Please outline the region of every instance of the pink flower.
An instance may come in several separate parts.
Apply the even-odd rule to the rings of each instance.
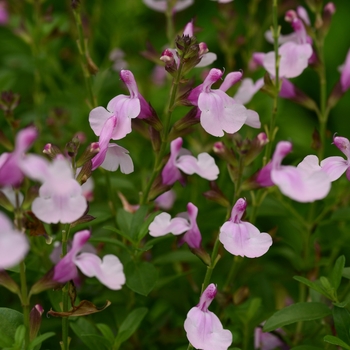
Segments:
[[[346,171],[346,177],[350,182],[350,143],[348,139],[344,137],[340,137],[336,136],[333,140],[336,146],[348,159],[341,158],[343,157],[335,156],[329,157],[321,161],[321,167],[324,172],[327,173],[332,182],[336,180]]]
[[[220,89],[215,90],[211,88],[212,84],[219,80],[224,73],[218,69],[211,69],[208,75],[202,84],[192,90],[188,98],[191,104],[198,106],[200,113],[200,122],[203,128],[211,135],[219,137],[224,135],[224,131],[228,133],[235,133],[241,128],[246,121],[247,117],[246,109],[244,106],[237,103],[223,91]]]
[[[277,145],[271,161],[265,167],[261,169],[257,177],[257,181],[261,186],[266,187],[274,185],[277,185],[282,193],[290,198],[300,202],[311,202],[326,197],[331,187],[331,179],[321,167],[318,163],[318,159],[316,156],[312,155],[307,156],[297,167],[291,166],[285,166],[281,164],[284,157],[292,151],[292,143],[285,141],[280,141]]]
[[[38,135],[36,128],[30,126],[18,132],[16,137],[15,148],[12,153],[3,153],[0,157],[0,186],[19,186],[22,181],[24,177],[23,171],[21,170],[20,163],[24,157],[24,153],[29,149],[37,137]]]
[[[9,21],[9,14],[7,8],[7,3],[4,1],[0,1],[0,25],[6,25]]]
[[[165,192],[156,198],[154,201],[157,207],[164,210],[169,210],[172,208],[175,201],[176,197],[175,191],[171,189],[171,190]]]
[[[109,143],[113,133],[113,131],[117,123],[117,118],[114,116],[112,116],[105,121],[105,122],[100,133],[99,142],[99,146],[100,150],[98,154],[92,159],[92,170],[94,170],[100,166],[101,167],[109,171],[116,171],[120,167],[121,172],[127,174],[133,172],[134,168],[132,160],[128,153],[129,153],[126,149],[114,143]]]
[[[25,257],[29,249],[29,243],[24,233],[22,233],[14,228],[10,220],[1,212],[0,213],[0,269],[5,269],[10,268],[16,265],[22,261]]]
[[[189,151],[181,147],[183,142],[181,136],[171,142],[171,151],[169,159],[167,163],[162,170],[162,174],[163,184],[170,185],[174,183],[178,180],[183,183],[183,177],[180,170],[186,174],[191,175],[195,173],[205,179],[212,181],[217,179],[219,172],[219,168],[216,166],[214,158],[207,153],[201,153],[198,155],[198,159],[191,155]]]
[[[125,276],[123,270],[123,266],[120,261],[116,256],[109,254],[104,256],[102,260],[96,255],[92,253],[80,253],[85,244],[90,237],[90,233],[87,229],[76,233],[74,236],[71,250],[59,262],[54,269],[54,275],[53,279],[58,282],[64,283],[77,278],[78,276],[78,267],[82,273],[88,277],[95,277],[103,284],[112,290],[120,290],[125,283]]]
[[[178,217],[171,219],[170,214],[164,212],[156,216],[152,222],[149,227],[149,234],[154,237],[159,237],[171,233],[175,235],[179,235],[185,233],[183,237],[182,236],[180,240],[180,244],[187,243],[189,247],[195,249],[199,249],[201,244],[201,234],[197,225],[196,220],[198,212],[198,208],[194,205],[192,203],[188,203],[187,208],[187,212],[179,214]]]
[[[224,329],[219,319],[215,314],[208,310],[208,308],[212,301],[216,297],[217,289],[214,284],[210,284],[203,293],[200,298],[199,304],[191,309],[188,313],[184,325],[188,340],[194,348],[205,350],[227,350],[232,342],[232,335],[230,331]]]
[[[43,183],[39,190],[39,196],[32,202],[32,212],[42,221],[48,223],[72,223],[81,217],[84,213],[87,207],[87,203],[85,198],[82,193],[82,188],[75,179],[70,165],[66,159],[58,157],[50,163],[44,158],[34,155],[28,155],[22,162],[22,169],[28,177]]]
[[[254,347],[255,349],[266,350],[272,350],[277,349],[275,348],[286,350],[290,348],[279,338],[275,335],[271,333],[264,333],[261,327],[256,327],[254,331]],[[281,333],[281,329],[277,329],[276,331]]]
[[[99,136],[107,120],[112,117],[116,118],[116,121],[111,133],[111,139],[116,140],[123,138],[129,133],[131,132],[131,119],[138,117],[139,118],[144,119],[153,114],[148,104],[143,97],[138,91],[137,85],[134,77],[131,71],[127,70],[121,70],[120,75],[121,79],[125,84],[130,92],[130,96],[123,95],[119,95],[113,98],[107,105],[107,110],[103,107],[96,107],[90,112],[89,119],[90,125],[96,135]]]
[[[263,78],[262,78],[258,80],[254,83],[252,79],[250,78],[246,78],[244,79],[243,79],[241,84],[236,93],[233,97],[236,102],[242,104],[247,104],[253,97],[262,87],[264,84]]]
[[[263,256],[272,244],[272,239],[270,235],[266,233],[261,233],[255,226],[248,222],[242,221],[241,219],[245,211],[247,204],[245,199],[242,198],[237,201],[232,210],[230,220],[224,223],[224,224],[220,229],[219,241],[223,244],[225,249],[234,255],[239,255],[243,257],[253,258]]]
[[[341,73],[340,84],[341,84],[342,92],[345,93],[350,87],[350,51],[349,49],[344,63],[344,64],[339,67],[338,69]]]
[[[156,11],[161,12],[165,12],[167,11],[168,1],[166,0],[143,0],[144,4],[148,6],[150,8]],[[175,5],[172,10],[175,12],[177,12],[181,11],[190,6],[194,3],[194,0],[176,0]]]

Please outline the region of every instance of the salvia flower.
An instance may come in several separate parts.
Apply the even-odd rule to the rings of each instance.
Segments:
[[[100,136],[102,130],[107,120],[113,117],[117,120],[116,121],[111,134],[111,139],[116,140],[123,138],[129,133],[131,132],[131,119],[138,117],[139,118],[144,119],[152,115],[152,112],[149,105],[138,91],[137,85],[134,77],[131,71],[127,70],[121,70],[120,75],[121,79],[125,84],[130,92],[130,96],[124,95],[119,95],[110,100],[106,108],[99,106],[90,111],[89,118],[90,125],[97,137]]]
[[[341,73],[340,82],[342,90],[343,93],[347,91],[350,87],[350,50],[349,50],[346,57],[344,64],[339,67],[338,69]]]
[[[84,213],[87,207],[87,203],[85,198],[82,193],[82,189],[78,182],[75,180],[72,169],[69,163],[65,158],[61,157],[56,158],[50,163],[44,158],[34,155],[28,155],[22,162],[22,169],[29,178],[43,182],[39,190],[39,197],[35,198],[32,204],[32,210],[36,217],[42,221],[48,223],[72,223],[81,217]]]
[[[29,243],[25,235],[13,227],[11,222],[1,211],[0,214],[0,269],[6,269],[12,267],[16,265],[22,261],[26,255],[29,249]]]
[[[149,227],[149,234],[154,237],[159,237],[171,233],[175,235],[179,235],[185,233],[180,240],[180,244],[187,243],[190,248],[196,249],[200,248],[202,238],[196,220],[198,212],[198,208],[192,203],[188,203],[187,208],[187,212],[179,214],[179,216],[172,219],[171,218],[170,214],[164,212],[156,216],[152,222]]]
[[[168,7],[168,1],[166,0],[143,0],[144,4],[148,6],[150,8],[156,11],[161,12],[166,12]],[[175,12],[178,12],[183,10],[190,6],[194,3],[194,0],[177,0],[172,10]]]
[[[112,290],[120,290],[125,283],[125,276],[123,270],[123,266],[118,258],[111,254],[106,255],[101,259],[96,255],[92,253],[80,253],[85,244],[90,237],[90,233],[87,229],[76,233],[74,236],[71,250],[58,262],[54,269],[54,275],[53,279],[58,282],[63,283],[76,279],[78,276],[78,268],[86,277],[95,277],[103,284]]]
[[[215,163],[215,159],[207,153],[200,153],[197,158],[191,155],[190,152],[182,147],[183,142],[181,136],[170,143],[171,152],[169,159],[162,171],[162,180],[164,185],[172,185],[178,180],[184,184],[184,180],[180,170],[186,174],[191,175],[195,173],[203,178],[211,181],[217,179],[219,173],[219,169]]]
[[[37,137],[38,133],[35,127],[30,126],[18,132],[15,143],[15,148],[13,152],[9,153],[3,153],[0,157],[0,186],[19,186],[22,181],[24,177],[23,171],[21,170],[20,163],[24,157],[24,153],[29,149]]]
[[[322,199],[327,196],[331,186],[331,179],[323,169],[322,170],[316,155],[308,155],[297,167],[293,166],[285,166],[281,164],[284,157],[292,151],[292,144],[287,141],[280,141],[277,145],[271,161],[265,167],[261,169],[257,177],[257,181],[261,186],[266,187],[274,185],[277,185],[282,193],[288,197],[299,202],[312,202],[316,200]]]
[[[256,327],[254,331],[254,349],[265,350],[273,350],[277,348],[280,349],[284,350],[288,350],[289,348],[282,340],[275,335],[271,333],[267,333],[263,332],[261,325],[260,327]],[[276,332],[280,333],[284,332],[280,329],[277,329]]]
[[[272,244],[272,239],[270,235],[266,233],[261,233],[255,226],[248,222],[240,220],[242,217],[246,209],[247,203],[245,199],[241,198],[237,200],[237,201],[232,210],[230,220],[224,223],[220,229],[219,241],[224,245],[224,248],[232,254],[250,258],[260,257],[266,253]]]
[[[200,122],[205,131],[211,135],[219,137],[224,135],[224,132],[231,133],[237,132],[243,125],[246,121],[247,117],[246,108],[242,105],[237,103],[221,89],[212,89],[211,86],[221,78],[223,74],[221,70],[212,68],[202,84],[192,90],[188,97],[189,102],[199,108],[200,112]]]
[[[232,342],[232,333],[228,330],[224,329],[218,317],[212,312],[208,310],[208,308],[215,297],[217,292],[217,288],[214,284],[210,284],[203,293],[200,298],[199,304],[191,309],[188,313],[184,325],[188,340],[194,348],[205,350],[227,350]]]
[[[331,180],[334,181],[338,179],[346,171],[346,177],[350,182],[350,143],[348,139],[344,137],[335,136],[333,141],[336,146],[348,159],[341,158],[343,157],[335,156],[329,157],[321,161],[321,167],[324,172],[327,173]]]

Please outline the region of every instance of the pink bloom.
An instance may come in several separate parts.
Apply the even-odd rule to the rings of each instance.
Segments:
[[[161,12],[165,12],[167,11],[168,1],[166,0],[143,0],[144,4],[148,6],[150,8],[156,11]],[[181,11],[190,6],[194,3],[194,0],[177,0],[172,10],[175,12],[177,12]]]
[[[70,165],[66,159],[60,157],[55,159],[50,163],[45,159],[35,155],[29,155],[22,162],[22,169],[28,177],[43,183],[39,190],[39,196],[32,202],[32,212],[42,221],[48,223],[72,223],[81,217],[84,213],[87,207],[87,203],[85,198],[82,194],[82,188],[75,179]]]
[[[219,319],[215,314],[208,310],[208,308],[212,301],[216,297],[217,289],[214,284],[210,284],[203,293],[200,298],[199,304],[191,309],[188,313],[184,325],[188,340],[194,348],[205,350],[227,350],[232,342],[232,335],[230,331],[224,329]]]
[[[328,193],[331,187],[330,178],[323,169],[319,166],[317,157],[313,155],[307,156],[297,167],[291,166],[285,166],[281,164],[284,157],[292,151],[292,143],[285,141],[280,141],[277,145],[271,161],[265,167],[261,169],[256,180],[261,186],[266,187],[274,185],[277,185],[282,193],[290,198],[300,202],[312,202],[319,199],[323,199]]]
[[[96,255],[92,253],[80,253],[85,244],[90,237],[90,233],[87,229],[76,233],[74,236],[71,250],[59,262],[54,269],[54,275],[53,279],[58,282],[64,283],[77,278],[78,276],[78,267],[82,273],[88,277],[95,277],[103,284],[112,290],[117,290],[121,289],[123,284],[125,284],[125,276],[123,270],[123,266],[120,261],[116,256],[109,254],[104,256],[102,260]]]
[[[341,73],[340,84],[341,84],[342,92],[345,93],[350,87],[350,51],[349,49],[344,64],[339,67],[338,69]]]
[[[92,159],[92,170],[94,170],[100,166],[101,167],[109,171],[116,171],[120,167],[121,172],[127,174],[131,173],[134,169],[132,160],[128,153],[129,153],[126,149],[114,143],[109,143],[113,133],[113,131],[117,123],[117,118],[114,116],[112,116],[106,120],[100,133],[99,142],[99,146],[100,150],[98,154]]]
[[[298,16],[306,25],[310,26],[311,24],[311,22],[308,14],[306,9],[302,6],[298,6],[297,8],[297,12]]]
[[[36,128],[30,126],[18,132],[16,137],[15,148],[12,153],[3,153],[0,157],[0,186],[19,186],[23,179],[24,175],[20,167],[20,161],[24,158],[24,154],[31,146],[37,137],[38,135]]]
[[[242,221],[241,219],[245,211],[247,204],[245,199],[242,198],[237,201],[232,210],[230,220],[224,223],[220,230],[219,240],[223,244],[225,249],[234,255],[239,255],[243,257],[253,258],[263,256],[272,244],[272,239],[270,235],[266,233],[261,233],[255,226],[248,222]]]
[[[286,350],[290,348],[279,338],[275,335],[271,333],[264,333],[261,327],[256,327],[254,333],[254,347],[255,349],[266,350],[272,350],[277,349],[275,348]],[[278,331],[282,331],[279,329],[275,330]]]
[[[134,77],[131,71],[127,70],[121,70],[120,75],[121,79],[125,84],[130,92],[130,96],[123,95],[119,95],[113,98],[107,105],[107,110],[103,107],[96,107],[90,112],[89,119],[90,125],[96,135],[99,136],[107,120],[113,117],[117,119],[111,133],[111,139],[116,140],[123,138],[129,133],[131,132],[131,119],[138,117],[142,119],[146,118],[152,114],[152,113],[148,104],[143,97],[138,91],[137,85]]]
[[[7,24],[9,20],[9,16],[7,8],[7,3],[4,1],[0,1],[0,25],[5,25]]]
[[[235,133],[241,128],[246,121],[247,117],[246,109],[244,106],[237,103],[223,91],[220,89],[211,89],[212,84],[219,80],[224,73],[218,69],[211,69],[208,75],[202,84],[192,90],[188,98],[191,104],[198,106],[200,112],[200,122],[203,128],[210,134],[218,137],[224,135],[224,131],[228,133]]]
[[[183,237],[182,236],[180,240],[180,244],[187,243],[189,247],[195,249],[200,248],[201,240],[201,234],[197,225],[196,220],[198,212],[198,208],[194,205],[192,203],[188,203],[187,208],[187,212],[179,214],[178,217],[171,219],[170,214],[164,212],[156,216],[152,222],[149,227],[150,235],[154,237],[159,237],[171,233],[175,235],[179,235],[185,233]]]
[[[341,158],[343,157],[335,156],[329,157],[321,161],[321,167],[324,172],[327,173],[332,182],[336,180],[346,171],[346,177],[350,182],[350,143],[348,139],[344,137],[340,137],[336,136],[333,141],[336,146],[348,159]]]
[[[11,221],[1,212],[0,213],[0,269],[6,269],[14,266],[21,262],[25,257],[29,249],[29,244],[25,234],[13,228]]]
[[[183,177],[180,170],[186,174],[191,175],[195,173],[205,179],[212,181],[217,179],[219,172],[219,168],[216,166],[214,158],[207,153],[200,153],[197,158],[191,155],[189,151],[181,147],[183,142],[181,136],[171,142],[171,151],[169,159],[167,163],[162,170],[162,174],[163,184],[170,185],[174,183],[178,180],[183,183]]]
[[[250,78],[247,78],[243,79],[241,84],[236,93],[233,97],[236,102],[244,105],[250,102],[250,101],[257,92],[261,89],[264,84],[263,78],[262,78],[258,80],[254,83],[252,79]]]
[[[165,192],[156,198],[154,201],[157,207],[164,210],[170,210],[173,206],[176,196],[175,191],[171,189],[171,190]]]

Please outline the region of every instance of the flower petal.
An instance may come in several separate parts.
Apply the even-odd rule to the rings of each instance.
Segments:
[[[335,181],[336,180],[348,169],[349,165],[347,161],[341,157],[337,156],[332,156],[334,157],[328,157],[321,161],[321,167],[324,172],[330,177],[331,181]]]
[[[178,235],[187,231],[190,227],[190,225],[186,219],[178,217],[171,219],[170,214],[163,212],[155,217],[153,221],[149,226],[150,236],[157,237],[165,235],[169,233],[173,233],[174,235]]]
[[[89,120],[90,126],[94,132],[96,136],[100,136],[100,134],[106,121],[114,114],[110,112],[103,107],[99,106],[100,107],[97,107],[92,110],[91,111],[89,115]]]
[[[134,169],[132,160],[128,153],[130,153],[126,149],[114,143],[110,143],[108,146],[105,158],[103,162],[100,166],[105,169],[111,171],[116,171],[120,167],[121,172],[125,174],[133,173]]]

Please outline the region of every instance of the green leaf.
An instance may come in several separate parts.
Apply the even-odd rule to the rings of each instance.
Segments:
[[[329,296],[321,284],[316,282],[311,281],[303,277],[299,276],[294,276],[293,278],[298,281],[306,285],[312,289],[325,296],[328,298],[329,298]]]
[[[343,269],[342,276],[343,277],[349,279],[350,279],[350,267],[346,267]]]
[[[147,296],[154,287],[157,281],[158,277],[158,272],[156,268],[152,264],[148,262],[140,262],[136,263],[133,261],[129,261],[126,265],[124,270],[126,277],[126,283],[129,288],[135,292],[143,295]]]
[[[107,349],[107,350],[111,349],[111,345],[109,341],[102,336],[94,334],[86,334],[81,336],[81,339],[85,344],[90,343],[96,344],[95,346],[95,350],[98,349]]]
[[[324,341],[334,345],[337,345],[343,347],[345,349],[350,350],[350,346],[337,337],[329,335],[328,335],[324,337]]]
[[[21,326],[20,324],[16,330],[15,335],[15,343],[19,349],[20,348],[21,348],[24,343],[25,339],[26,328],[23,324]]]
[[[190,263],[197,262],[198,258],[191,252],[192,251],[179,249],[179,250],[172,251],[160,256],[156,258],[153,262],[155,265],[160,264],[164,264],[180,262],[186,262]]]
[[[117,239],[110,238],[106,237],[94,237],[90,239],[89,238],[89,242],[93,242],[100,243],[100,242],[105,243],[116,245],[126,250],[128,250],[128,247],[122,242]],[[116,229],[111,227],[104,227],[104,229],[108,229],[114,231],[116,231]]]
[[[46,333],[45,333],[36,337],[30,344],[28,348],[28,350],[32,350],[37,346],[39,345],[47,339],[55,335],[55,333],[53,332],[48,332]]]
[[[341,255],[336,261],[332,271],[329,279],[331,284],[335,290],[337,290],[340,284],[345,264],[345,259],[344,255]]]
[[[105,338],[108,340],[111,346],[113,345],[114,339],[115,337],[112,331],[109,326],[105,324],[100,323],[95,325],[97,326],[97,327]]]
[[[334,306],[333,310],[332,310],[334,322],[337,334],[338,337],[345,342],[349,344],[350,344],[350,332],[349,334],[350,326],[350,314],[348,310],[347,309]]]
[[[130,236],[133,241],[138,241],[144,237],[140,238],[140,234],[141,228],[145,220],[146,214],[147,216],[148,207],[146,206],[140,206],[140,208],[133,214],[132,215],[132,219],[130,227]],[[147,230],[146,233],[147,235]]]
[[[0,308],[0,347],[4,348],[7,347],[11,347],[15,341],[15,334],[18,327],[23,324],[23,315],[17,311],[7,308]]]
[[[278,311],[269,318],[266,322],[263,328],[264,332],[269,332],[276,329],[284,326],[290,324],[300,321],[307,321],[322,318],[330,314],[331,311],[325,304],[316,302],[301,302],[299,303],[293,304],[285,308]]]
[[[160,211],[156,211],[156,212],[151,213],[143,223],[140,228],[137,239],[140,241],[148,234],[149,230],[149,226],[154,219],[156,215],[157,215],[161,212]]]
[[[121,344],[122,343],[131,337],[132,333],[133,335],[137,329],[148,311],[148,309],[144,307],[140,307],[132,311],[126,318],[121,325],[118,331],[118,333],[115,339],[113,349],[118,349]]]
[[[92,324],[84,318],[83,317],[79,317],[74,323],[74,321],[69,323],[73,331],[81,340],[90,350],[94,350],[99,349],[99,341],[95,339],[91,339],[86,337],[88,335],[98,335],[98,332],[94,325]]]
[[[117,213],[117,222],[121,231],[123,232],[123,236],[128,238],[131,242],[132,241],[130,233],[131,224],[133,219],[133,214],[128,212],[123,209],[119,209]]]

